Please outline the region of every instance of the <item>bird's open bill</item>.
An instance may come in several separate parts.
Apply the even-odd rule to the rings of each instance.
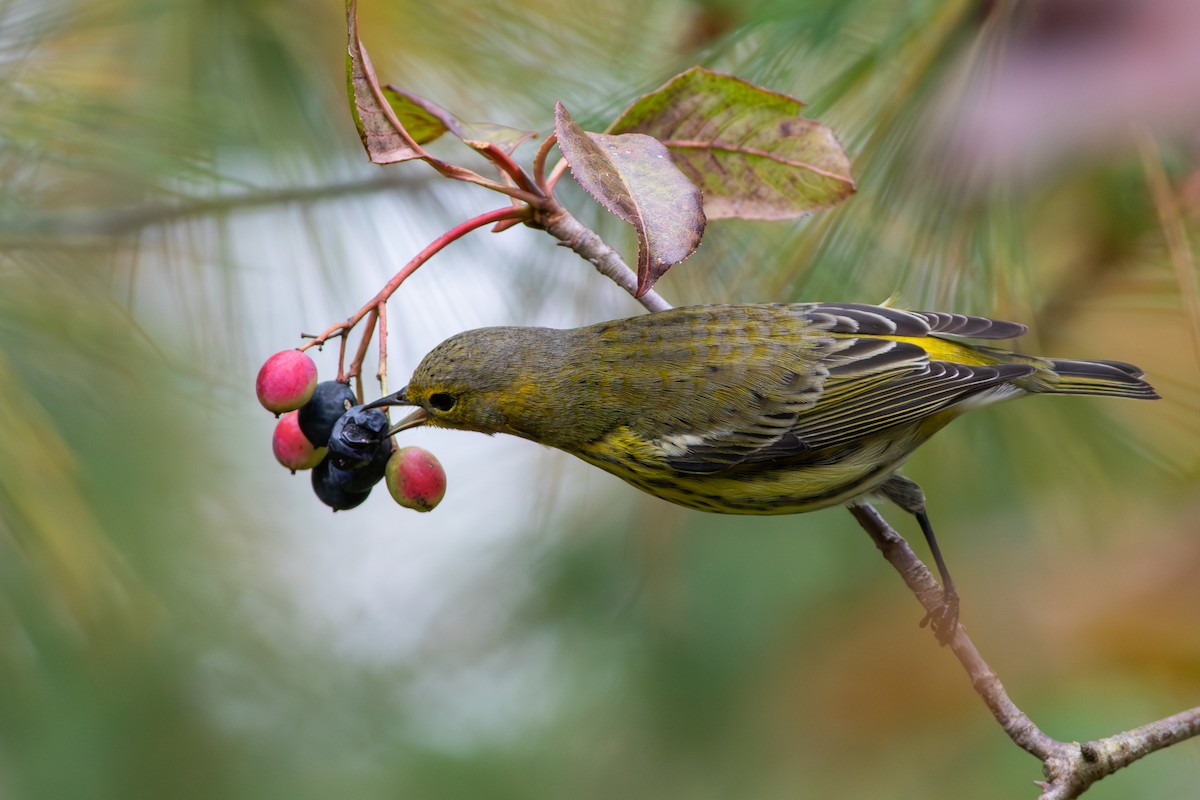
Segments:
[[[391,427],[388,432],[388,436],[394,435],[398,432],[423,425],[429,420],[429,414],[425,409],[418,407],[410,414]],[[405,388],[397,392],[386,396],[366,405],[365,409],[370,409],[398,405],[413,405],[405,396]]]

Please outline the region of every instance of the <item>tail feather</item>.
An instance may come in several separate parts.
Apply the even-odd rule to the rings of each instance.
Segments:
[[[1037,371],[1029,380],[1028,390],[1036,392],[1122,397],[1138,399],[1158,399],[1159,395],[1149,383],[1142,379],[1144,372],[1134,365],[1117,361],[1093,361],[1046,359],[1044,363],[1047,369]]]

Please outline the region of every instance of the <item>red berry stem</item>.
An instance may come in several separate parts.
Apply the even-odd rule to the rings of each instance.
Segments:
[[[528,206],[507,206],[477,216],[458,225],[436,238],[394,275],[375,296],[345,321],[334,324],[318,335],[302,334],[302,338],[311,339],[297,349],[303,351],[314,346],[321,347],[331,338],[338,336],[343,337],[343,357],[339,363],[344,363],[344,337],[364,318],[381,304],[386,302],[405,280],[423,264],[447,245],[475,229],[506,220],[526,221],[533,213]],[[344,380],[344,375],[339,371],[339,380]]]
[[[346,349],[347,344],[345,334],[341,338],[339,345],[338,370],[337,381],[344,383],[348,383],[344,369]],[[346,332],[348,333],[349,327]],[[303,347],[299,349],[303,350]]]
[[[381,394],[384,396],[389,395],[387,381],[387,303],[379,303],[378,308],[378,334],[379,364],[376,376],[381,388]]]
[[[378,318],[378,305],[369,312],[365,323],[365,327],[355,355],[346,374],[346,378],[355,378],[357,382],[357,389],[358,401],[361,405],[364,401],[361,374],[361,368],[373,335]]]

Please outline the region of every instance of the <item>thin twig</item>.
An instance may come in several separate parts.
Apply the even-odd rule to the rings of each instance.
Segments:
[[[1042,733],[1022,711],[1011,701],[999,679],[977,650],[962,625],[958,624],[948,645],[968,673],[976,690],[983,698],[997,720],[1018,746],[1043,760],[1054,751],[1054,740]],[[887,561],[896,569],[927,612],[936,611],[941,601],[942,591],[933,574],[916,555],[905,539],[892,528],[871,504],[861,503],[850,507],[851,513],[872,538]]]
[[[581,223],[556,202],[552,211],[538,217],[537,222],[562,243],[593,264],[599,272],[635,297],[637,289],[637,275],[624,261],[618,253],[610,247],[595,233]],[[651,289],[637,300],[651,313],[671,309],[671,305]]]
[[[1110,737],[1082,744],[1060,742],[1047,735],[1011,700],[999,678],[983,658],[960,623],[948,644],[968,674],[976,691],[1013,742],[1042,761],[1045,781],[1038,783],[1042,790],[1038,800],[1071,800],[1078,797],[1095,782],[1153,752],[1200,734],[1200,706]],[[850,511],[927,611],[935,611],[941,599],[941,590],[931,570],[922,563],[908,544],[869,503],[860,503],[850,507]]]

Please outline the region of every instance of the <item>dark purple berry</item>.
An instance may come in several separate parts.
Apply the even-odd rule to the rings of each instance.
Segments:
[[[347,486],[347,474],[332,465],[327,457],[312,470],[312,487],[319,500],[336,511],[352,509],[363,503],[370,494],[370,486],[363,490],[354,490]]]
[[[334,426],[340,417],[358,401],[348,384],[335,381],[325,381],[317,384],[310,401],[300,407],[298,419],[300,429],[308,440],[316,447],[323,447],[327,445]]]
[[[333,469],[346,473],[345,485],[356,490],[368,489],[383,478],[387,463],[393,451],[393,442],[388,436],[389,424],[386,414],[379,409],[364,410],[362,406],[356,406],[345,413],[335,425],[329,440],[329,452],[327,457]]]
[[[368,490],[380,481],[385,475],[387,464],[392,455],[393,449],[392,441],[388,438],[379,446],[371,460],[364,462],[351,462],[340,457],[333,457],[329,459],[331,464],[330,471],[337,470],[345,474],[345,485],[349,488],[355,490]]]
[[[364,463],[371,460],[387,437],[389,425],[386,413],[380,409],[365,410],[363,406],[356,406],[346,411],[335,423],[328,441],[331,455],[337,456],[352,462]]]

